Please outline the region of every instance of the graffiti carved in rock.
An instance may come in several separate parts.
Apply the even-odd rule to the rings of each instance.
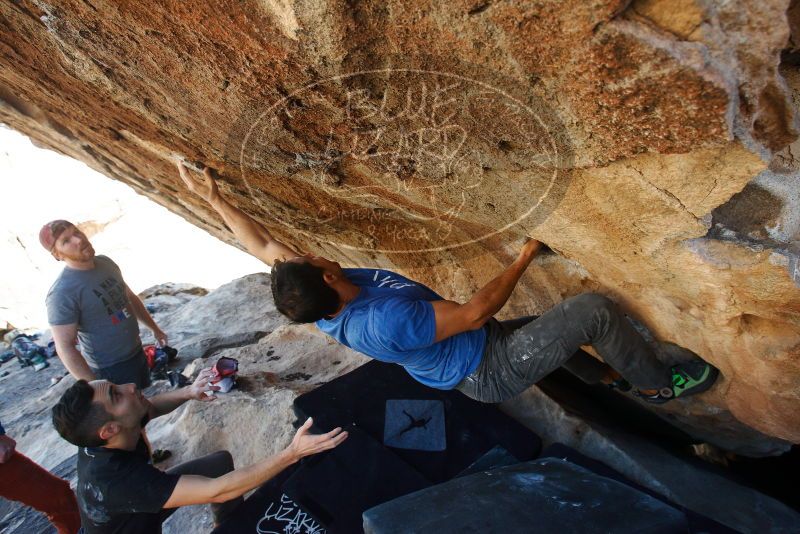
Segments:
[[[339,76],[314,83],[292,93],[260,114],[247,130],[239,156],[242,175],[253,198],[269,213],[275,212],[266,202],[266,191],[275,192],[275,181],[283,181],[281,202],[292,207],[292,219],[274,221],[342,248],[393,253],[440,251],[465,246],[517,227],[522,234],[543,219],[560,201],[572,164],[572,147],[555,115],[540,99],[528,96],[525,102],[496,86],[451,73],[406,69],[384,69]],[[356,224],[363,230],[357,234],[349,230]]]

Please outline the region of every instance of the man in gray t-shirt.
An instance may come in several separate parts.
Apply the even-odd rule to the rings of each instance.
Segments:
[[[65,262],[66,266],[49,291],[46,301],[49,321],[52,330],[57,352],[70,373],[78,379],[94,380],[101,377],[117,384],[134,383],[142,389],[150,384],[149,371],[142,348],[137,319],[151,329],[157,341],[165,345],[168,339],[154,321],[137,295],[128,288],[117,265],[107,256],[97,256],[90,242],[79,229],[67,221],[57,220],[46,224],[40,232],[40,242],[57,260]],[[76,347],[76,339],[80,345],[80,352]]]

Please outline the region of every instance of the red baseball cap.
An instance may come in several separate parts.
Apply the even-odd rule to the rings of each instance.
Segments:
[[[39,233],[39,240],[42,246],[47,250],[52,253],[59,235],[65,230],[71,227],[74,227],[74,224],[65,220],[56,220],[49,222],[42,227]]]

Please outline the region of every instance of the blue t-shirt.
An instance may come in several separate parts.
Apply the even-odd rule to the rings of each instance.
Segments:
[[[431,301],[442,300],[440,296],[430,289],[391,271],[375,269],[343,269],[349,280],[361,288],[359,294],[334,319],[317,321],[318,328],[343,344],[374,359],[402,365],[413,378],[425,385],[440,389],[451,389],[477,368],[482,356],[486,340],[486,334],[483,328],[458,334],[435,343],[435,316]]]

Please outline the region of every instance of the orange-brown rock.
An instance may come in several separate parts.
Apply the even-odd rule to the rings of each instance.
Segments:
[[[569,295],[592,289],[610,294],[661,338],[689,347],[720,368],[725,378],[705,398],[705,415],[728,409],[738,420],[770,436],[800,443],[800,269],[797,256],[799,179],[791,145],[798,133],[792,91],[798,77],[791,59],[789,0],[664,0],[414,1],[246,0],[138,2],[14,0],[0,4],[0,120],[46,146],[82,160],[230,243],[234,238],[213,211],[184,188],[173,168],[176,155],[218,168],[225,195],[284,239],[350,264],[390,266],[426,282],[449,298],[465,299],[510,260],[520,237],[533,234],[559,254],[544,256],[528,273],[503,314],[539,312]],[[695,413],[698,405],[673,407],[673,411]]]

